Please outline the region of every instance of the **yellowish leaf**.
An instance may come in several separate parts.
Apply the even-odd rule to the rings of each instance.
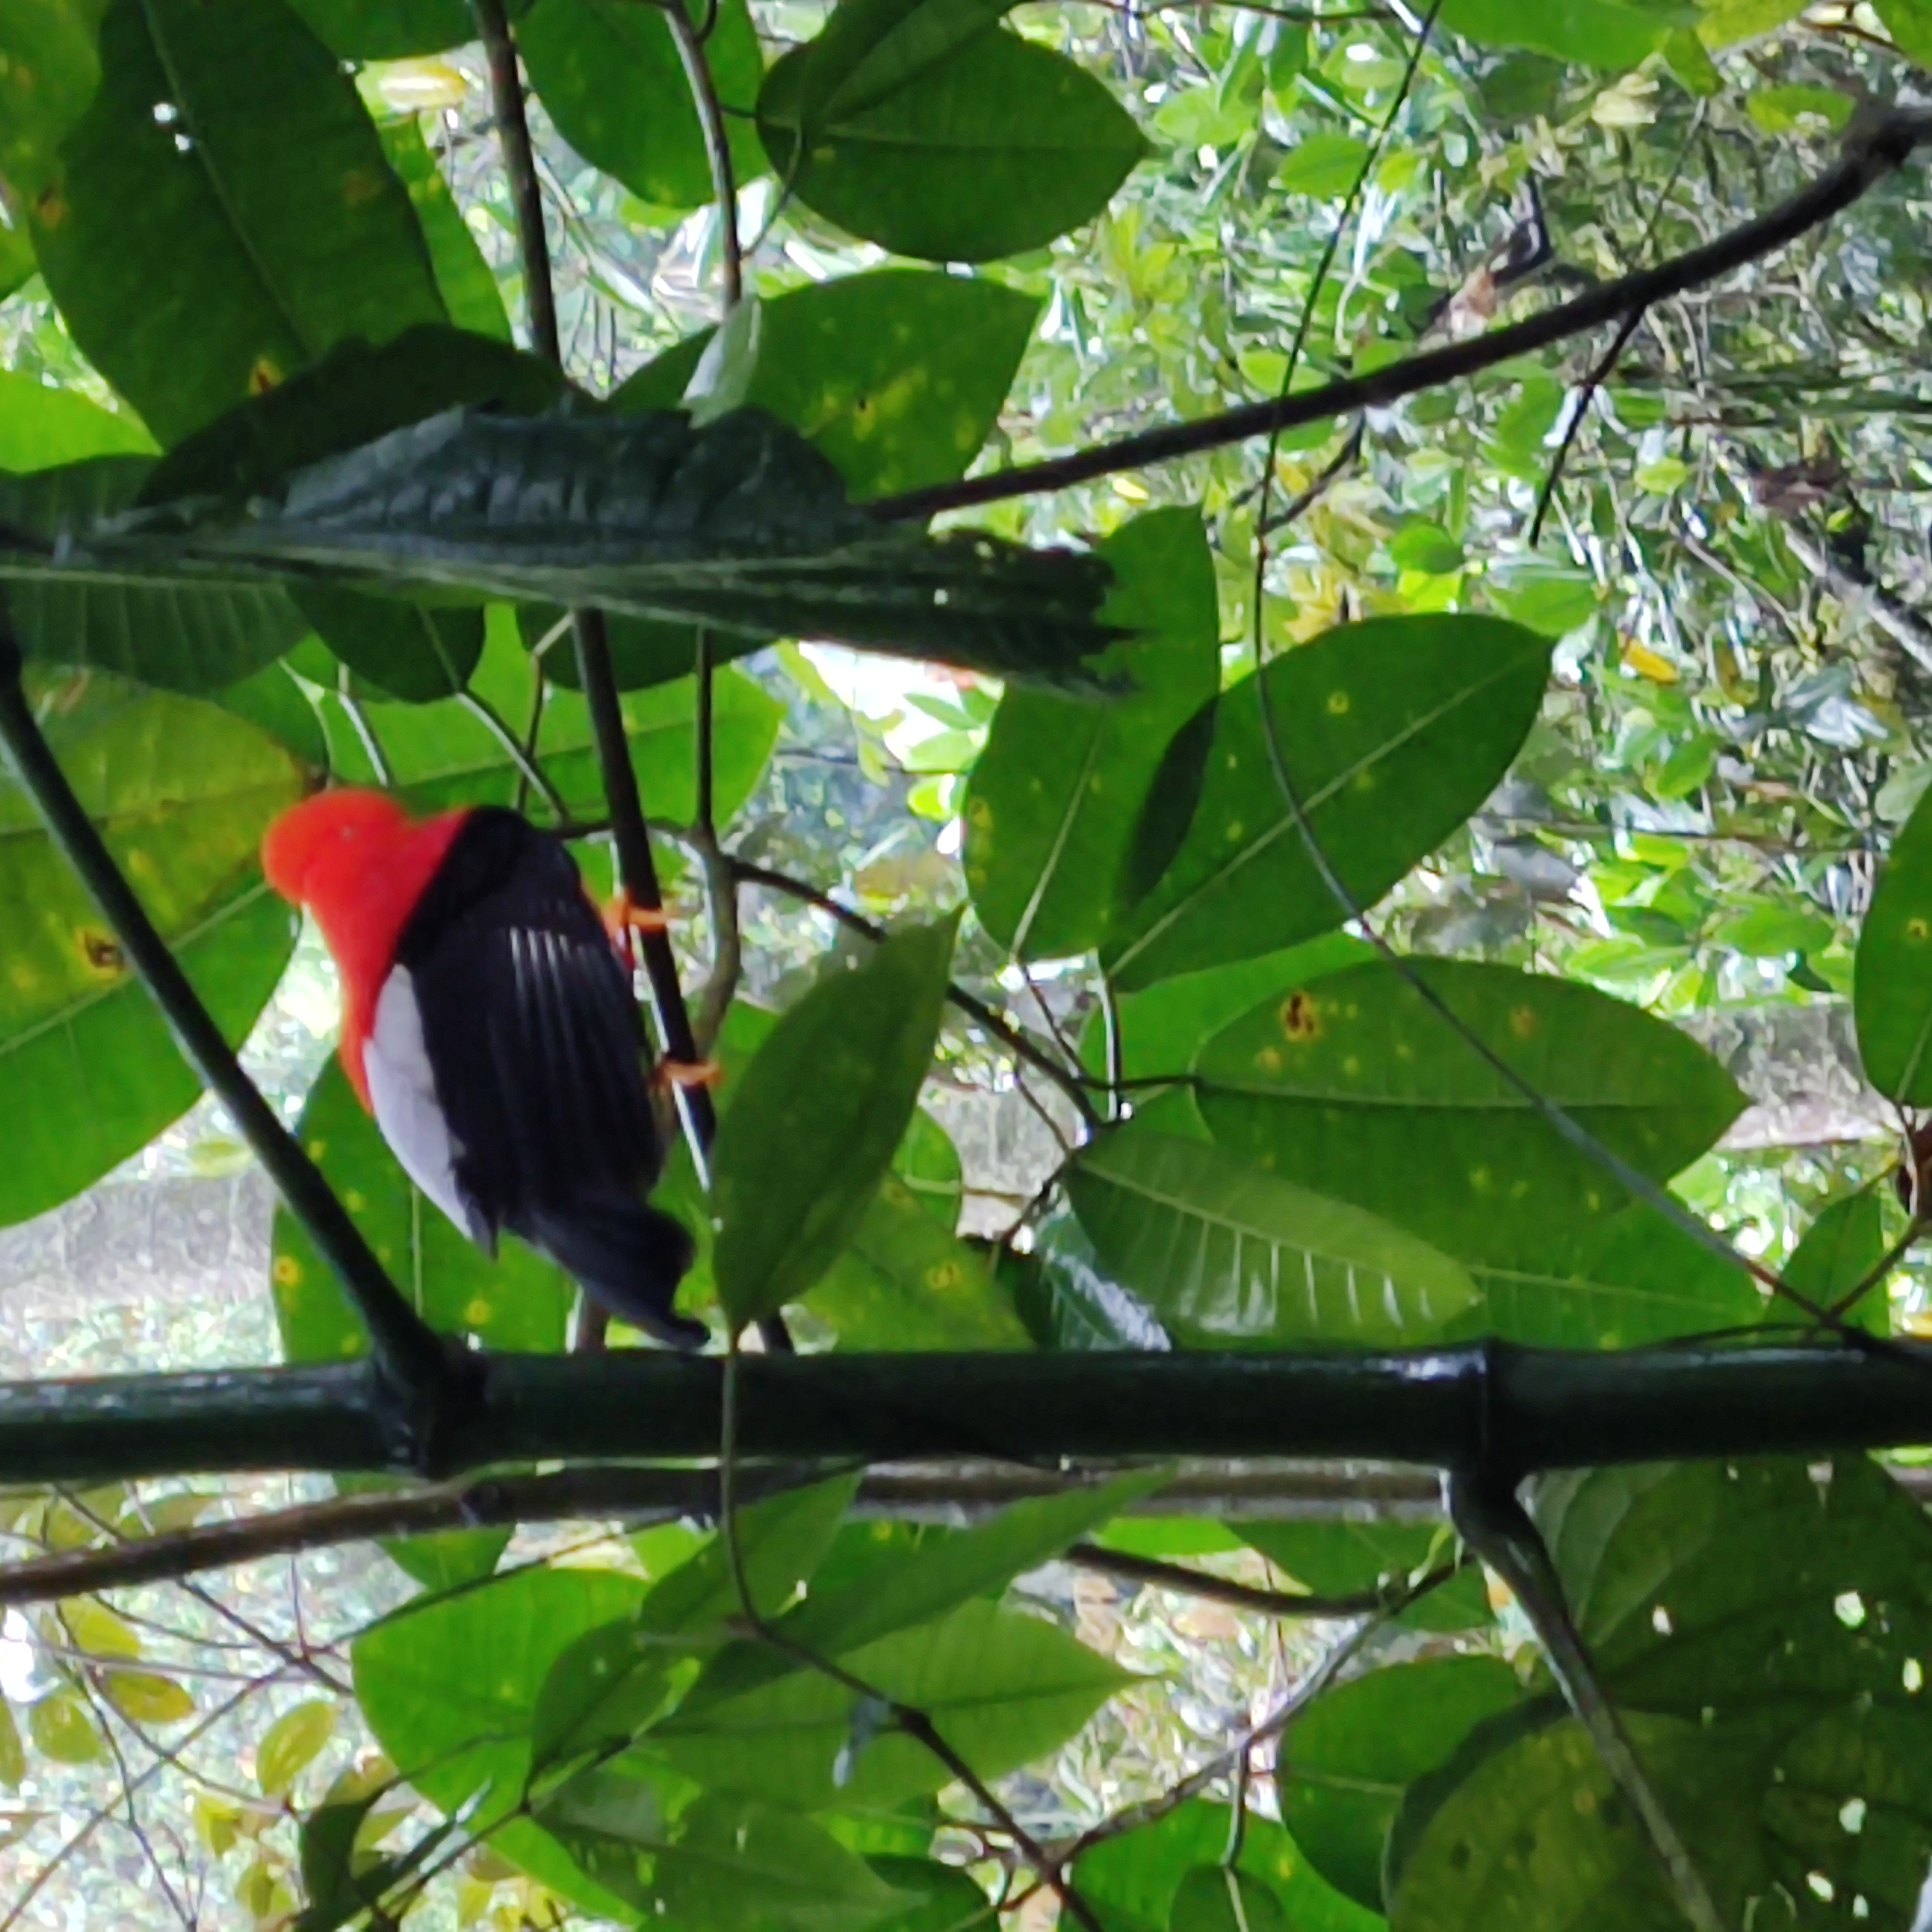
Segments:
[[[1654,682],[1667,685],[1679,682],[1682,674],[1675,662],[1633,638],[1624,640],[1622,656],[1626,668]]]
[[[0,1698],[0,1781],[10,1789],[18,1789],[26,1772],[25,1750],[10,1706]]]
[[[139,1635],[118,1615],[96,1598],[77,1598],[63,1600],[58,1611],[74,1648],[92,1658],[132,1658],[141,1656],[142,1647]]]
[[[32,1706],[29,1714],[29,1732],[34,1744],[41,1754],[58,1762],[74,1765],[90,1763],[101,1756],[105,1746],[92,1718],[78,1694],[64,1689]]]
[[[286,1796],[298,1777],[331,1739],[337,1722],[334,1706],[326,1700],[314,1700],[298,1705],[276,1720],[264,1736],[256,1752],[256,1780],[263,1793],[272,1797]]]
[[[189,1690],[177,1680],[145,1672],[116,1670],[106,1674],[101,1686],[102,1692],[122,1714],[135,1724],[165,1725],[178,1722],[195,1714],[197,1708]]]

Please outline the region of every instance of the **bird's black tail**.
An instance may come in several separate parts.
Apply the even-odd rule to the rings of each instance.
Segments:
[[[706,1324],[677,1313],[674,1305],[678,1283],[694,1258],[694,1245],[688,1231],[674,1217],[640,1203],[608,1198],[572,1202],[566,1208],[530,1210],[514,1231],[576,1278],[586,1293],[622,1320],[672,1348],[689,1349],[702,1347],[710,1335]]]

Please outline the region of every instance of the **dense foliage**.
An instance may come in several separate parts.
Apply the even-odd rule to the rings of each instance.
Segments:
[[[1408,10],[716,0],[0,0],[0,585],[32,721],[209,1012],[240,1042],[284,982],[298,936],[255,855],[263,828],[332,781],[383,783],[420,807],[512,803],[571,840],[599,892],[616,884],[596,651],[574,650],[571,610],[608,613],[620,720],[674,909],[699,1041],[724,1070],[707,1186],[688,1147],[659,1190],[700,1245],[685,1301],[734,1334],[782,1312],[809,1349],[1280,1348],[1492,1337],[1590,1349],[1910,1330],[1920,1312],[1913,1128],[1932,1104],[1926,196],[1909,165],[1720,279],[1270,440],[1213,431],[1223,412],[1370,374],[1684,255],[1802,188],[1932,60],[1932,7],[1450,0]],[[1526,1492],[1557,1588],[1473,1528],[1489,1590],[1446,1526],[1148,1520],[1167,1472],[1150,1467],[1018,1505],[965,1528],[878,1523],[851,1515],[858,1478],[766,1483],[716,1531],[600,1534],[568,1560],[482,1528],[387,1544],[383,1616],[315,1646],[195,1600],[266,1660],[224,1702],[213,1626],[153,1620],[154,1598],[74,1594],[14,1629],[34,1669],[0,1706],[4,1830],[57,1824],[45,1796],[78,1766],[124,1804],[155,1923],[218,1909],[304,1932],[452,1912],[465,1924],[662,1922],[684,1932],[960,1932],[999,1911],[1115,1932],[1905,1926],[1932,1860],[1932,1536],[1918,1504],[1869,1460],[1585,1470]],[[0,1223],[70,1200],[153,1142],[196,1103],[201,1085],[25,785],[0,787]],[[1310,1642],[1198,1747],[1065,1600],[1014,1586],[1071,1551],[1185,1560],[1321,1594],[1334,1643]],[[297,1137],[412,1305],[436,1329],[521,1352],[565,1348],[574,1290],[521,1250],[493,1263],[412,1190],[339,1071],[304,1082]],[[1827,1016],[1849,1007],[1871,1116],[1888,1137],[1760,1155],[1720,1151],[1746,1096],[1700,1043],[1724,1019]],[[1052,1171],[988,1192],[923,1108],[938,1082],[1024,1095],[1065,1142]],[[224,1499],[211,1486],[10,1497],[23,1550],[169,1536]],[[277,1217],[270,1289],[287,1358],[332,1362],[366,1345],[315,1228]],[[1174,421],[1207,427],[1185,461],[1104,463],[1051,490],[1023,476],[945,513],[961,480],[1069,455]],[[1082,1779],[1126,1708],[1166,1724],[1164,1774],[1132,1790]],[[193,1792],[204,1858],[145,1832],[135,1803],[159,1771]],[[188,1754],[240,1706],[248,1779]],[[512,33],[530,100],[527,139],[501,84]]]

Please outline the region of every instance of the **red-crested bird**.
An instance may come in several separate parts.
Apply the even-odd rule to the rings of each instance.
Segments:
[[[349,1080],[411,1180],[470,1238],[491,1254],[505,1229],[554,1260],[612,1312],[659,1340],[682,1348],[702,1345],[709,1330],[674,1311],[675,1290],[694,1253],[686,1229],[645,1200],[663,1158],[650,1101],[646,1046],[628,971],[564,844],[510,810],[480,806],[416,820],[386,794],[343,788],[318,794],[279,816],[263,839],[263,870],[275,891],[313,914],[338,968],[343,995],[339,1054]]]

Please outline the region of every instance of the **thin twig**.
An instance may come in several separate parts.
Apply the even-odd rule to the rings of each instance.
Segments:
[[[728,316],[742,298],[742,258],[737,218],[736,193],[734,166],[720,100],[704,49],[705,34],[692,22],[682,0],[662,0],[662,8],[680,56],[698,116],[712,176],[720,221],[723,274],[722,309]]]
[[[1409,1600],[1411,1586],[1326,1596],[1258,1588],[1180,1565],[1084,1542],[1072,1545],[1066,1553],[1066,1560],[1084,1569],[1272,1616],[1314,1619],[1346,1618],[1386,1609],[1391,1602]],[[1432,1588],[1454,1576],[1459,1565],[1450,1564],[1431,1570],[1416,1587]]]
[[[1588,290],[1569,302],[1520,322],[1372,371],[1254,404],[1100,443],[1066,455],[873,500],[866,508],[880,522],[922,520],[941,512],[1063,490],[1108,476],[1185,458],[1368,408],[1385,407],[1414,394],[1470,376],[1652,307],[1774,252],[1840,213],[1901,166],[1932,136],[1932,115],[1901,110],[1880,117],[1847,136],[1840,158],[1805,188],[1771,211],[1676,259]]]
[[[473,691],[466,689],[458,694],[458,704],[482,723],[508,756],[518,775],[519,788],[533,786],[541,794],[555,819],[560,822],[569,818],[568,808],[560,792],[544,770],[532,751],[528,751],[514,730],[489,702]]]

